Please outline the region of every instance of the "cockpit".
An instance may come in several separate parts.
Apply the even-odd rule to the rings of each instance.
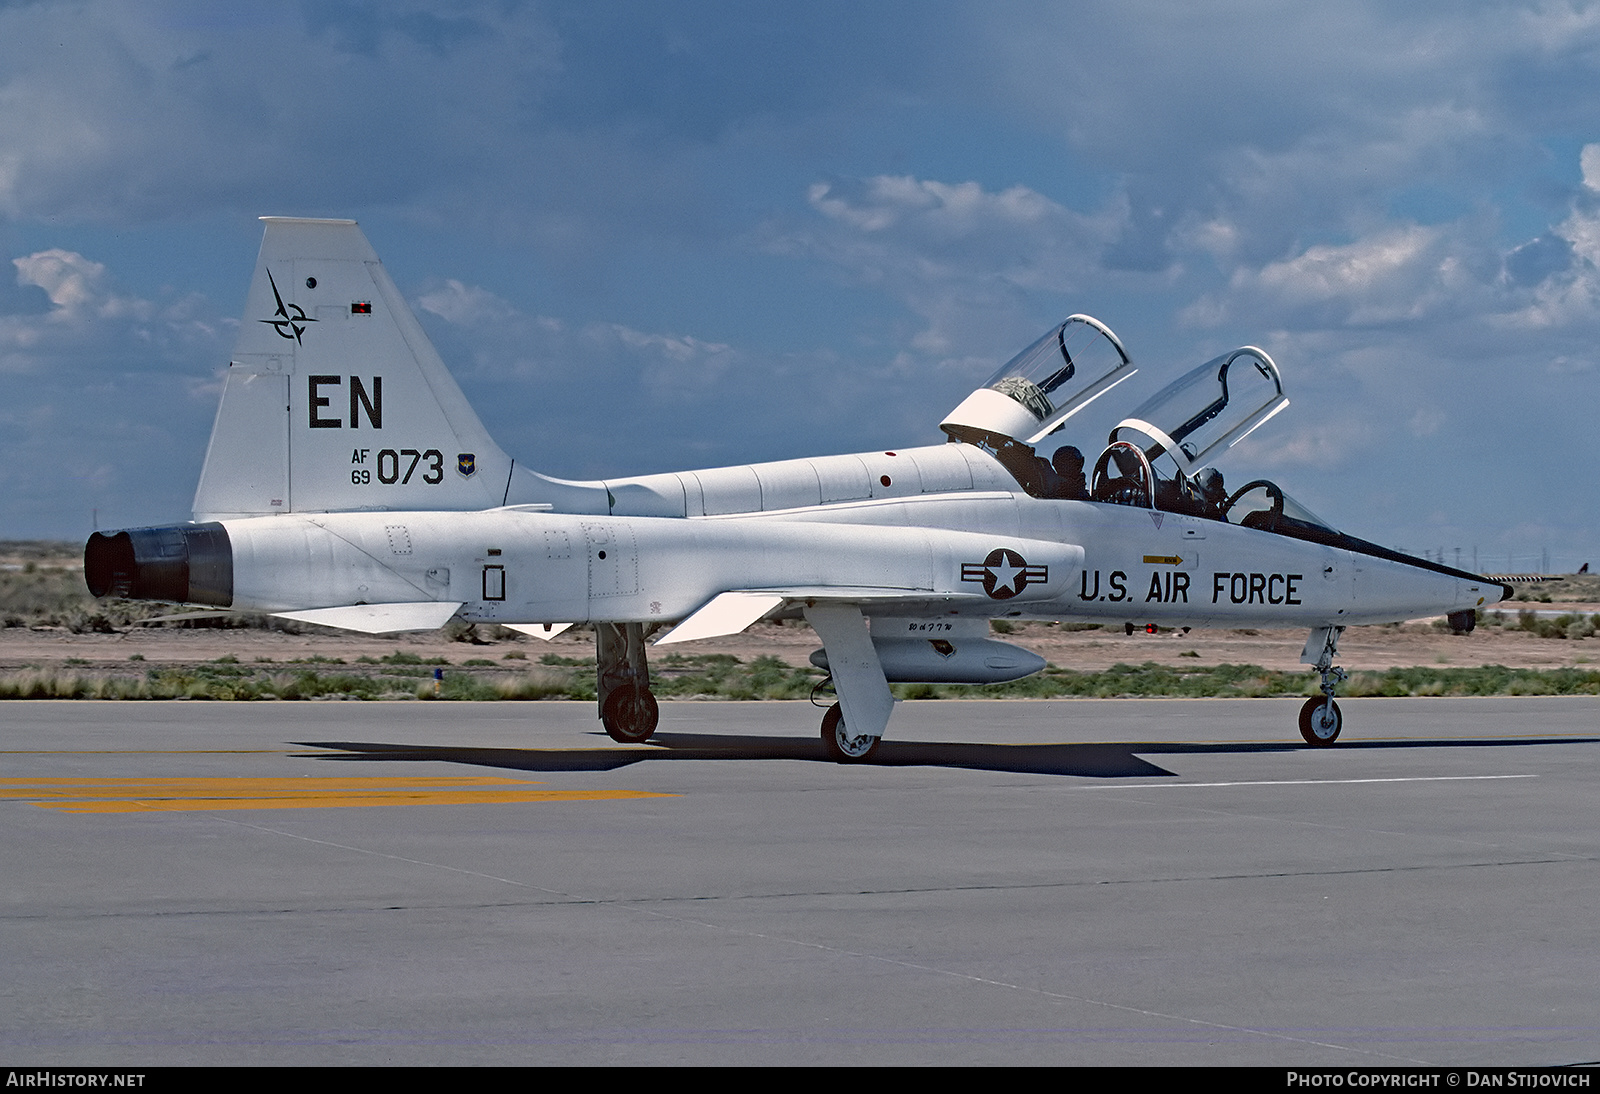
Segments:
[[[953,441],[970,443],[991,453],[1032,497],[1083,500],[1088,498],[1083,453],[1074,445],[1059,446],[1050,460],[1039,454],[1038,445],[1047,436],[1063,430],[1068,420],[1137,371],[1117,336],[1095,318],[1074,314],[1008,362],[950,413],[940,425]]]
[[[1278,368],[1265,350],[1243,346],[1193,369],[1138,406],[1113,429],[1095,461],[1087,465],[1081,449],[1069,443],[1056,446],[1050,459],[1041,454],[1049,437],[1064,430],[1070,418],[1137,372],[1116,334],[1092,317],[1075,314],[1014,358],[956,408],[940,426],[953,440],[973,444],[992,454],[1030,496],[1118,504],[1193,515],[1299,538],[1331,542],[1346,538],[1267,480],[1252,480],[1230,494],[1216,461],[1230,448],[1289,405]]]

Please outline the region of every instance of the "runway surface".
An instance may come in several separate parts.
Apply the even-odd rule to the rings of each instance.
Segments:
[[[1349,699],[1343,741],[1331,750],[1303,747],[1294,726],[1298,700],[1199,700],[903,703],[876,765],[849,768],[824,761],[814,708],[800,703],[669,703],[651,746],[614,746],[583,703],[4,703],[0,791],[0,1055],[6,1065],[313,1064],[1394,1064],[1526,1065],[1600,1061],[1600,699]]]

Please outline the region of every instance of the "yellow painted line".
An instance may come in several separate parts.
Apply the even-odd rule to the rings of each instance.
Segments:
[[[534,802],[627,800],[679,796],[674,794],[621,790],[561,791],[530,789],[542,783],[500,777],[248,778],[0,778],[0,800],[28,801],[43,808],[76,814],[255,809],[338,808],[429,804],[492,804]]]
[[[287,755],[303,753],[304,749],[187,749],[183,750],[169,749],[163,750],[97,749],[93,750],[82,749],[78,750],[0,750],[0,755],[24,755],[28,756],[43,755],[204,755]]]
[[[624,800],[657,797],[672,797],[677,795],[634,791],[513,791],[509,792],[401,793],[364,795],[357,797],[330,795],[310,795],[300,798],[270,798],[90,801],[66,802],[35,802],[41,807],[76,814],[90,814],[315,808],[340,808],[432,804],[497,804],[525,802]]]
[[[275,789],[297,792],[312,787],[331,789],[379,789],[400,788],[544,785],[536,781],[484,776],[396,777],[307,777],[290,778],[204,777],[129,777],[125,778],[21,777],[0,777],[0,788],[9,787],[137,788],[270,790]]]

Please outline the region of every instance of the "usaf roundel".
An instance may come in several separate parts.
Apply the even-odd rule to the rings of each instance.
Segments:
[[[1018,552],[1005,548],[997,548],[990,552],[982,563],[963,563],[961,581],[981,582],[985,592],[991,599],[1006,600],[1016,596],[1029,584],[1048,582],[1048,566],[1029,565]]]

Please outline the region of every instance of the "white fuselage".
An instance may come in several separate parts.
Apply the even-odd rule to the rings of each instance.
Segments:
[[[344,512],[224,520],[234,551],[234,609],[276,611],[356,604],[459,602],[463,620],[508,623],[677,621],[728,590],[824,591],[834,597],[854,589],[867,616],[1010,616],[1172,626],[1233,625],[1331,626],[1392,621],[1477,607],[1500,596],[1498,587],[1398,562],[1197,517],[1106,503],[1031,498],[989,455],[967,445],[951,445],[650,476],[601,484],[562,484],[556,500],[477,512]],[[1001,548],[1027,563],[1028,575],[984,574],[985,559]]]

